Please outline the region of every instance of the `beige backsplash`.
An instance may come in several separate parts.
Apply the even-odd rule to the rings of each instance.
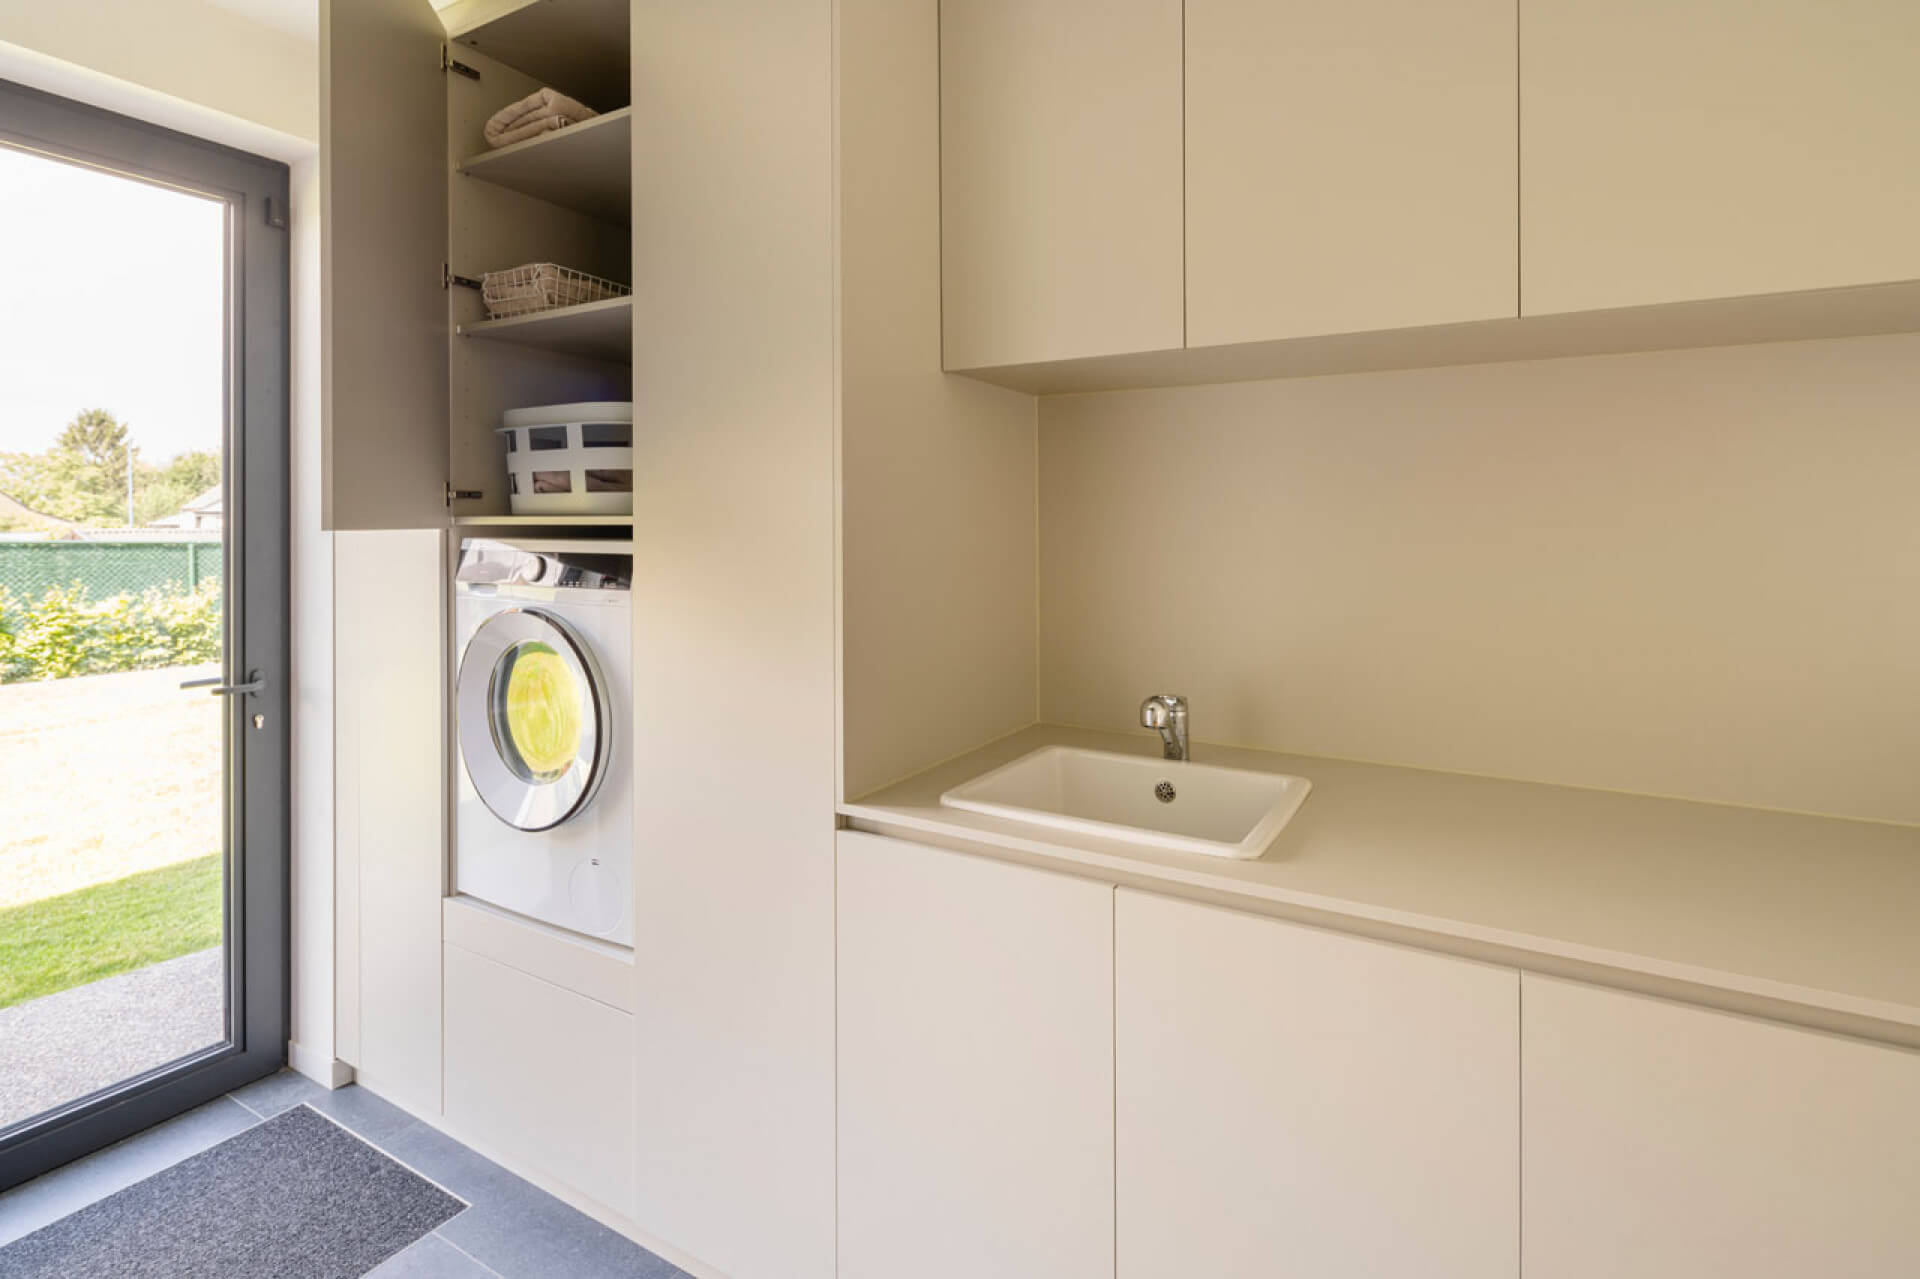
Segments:
[[[1040,402],[1040,682],[1043,719],[1097,727],[1130,728],[1140,697],[1157,690],[1190,697],[1197,740],[1883,820],[1920,822],[1920,334],[1049,398]]]

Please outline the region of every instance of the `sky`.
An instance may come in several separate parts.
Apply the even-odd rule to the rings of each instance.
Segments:
[[[51,444],[67,422],[83,409],[103,408],[128,425],[143,460],[160,463],[184,451],[221,448],[224,206],[216,202],[0,146],[0,452],[35,452]]]

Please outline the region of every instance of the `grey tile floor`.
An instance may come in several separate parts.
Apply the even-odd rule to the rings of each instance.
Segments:
[[[22,1236],[300,1103],[309,1104],[393,1157],[467,1201],[471,1206],[370,1273],[369,1279],[683,1279],[684,1272],[356,1085],[331,1092],[290,1071],[283,1071],[0,1195],[0,1245]]]

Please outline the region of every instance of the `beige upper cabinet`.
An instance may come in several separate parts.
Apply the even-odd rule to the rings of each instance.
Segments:
[[[1117,1276],[1132,1279],[1185,1275],[1245,1279],[1292,1275],[1331,1279],[1515,1279],[1519,1255],[1519,975],[1513,971],[1121,888],[1114,904]]]
[[[1183,340],[1180,0],[943,0],[940,6],[944,363],[951,370],[1181,347]]]
[[[1523,312],[1538,314],[1920,279],[1920,4],[1898,0],[1521,0]]]
[[[1186,174],[1187,344],[1193,347],[1511,317],[1517,313],[1516,12],[1511,0],[1186,0]]]
[[[449,311],[441,274],[448,248],[447,88],[438,64],[445,31],[428,0],[322,0],[321,139],[322,177],[323,527],[342,530],[441,527],[447,523]]]
[[[1619,1279],[1622,1275],[1700,1279],[1805,1279],[1809,1276],[1910,1279],[1920,1268],[1920,1054],[1530,974],[1523,978],[1524,1271],[1529,1279]]]
[[[1113,889],[1108,885],[846,830],[837,835],[839,1279],[1113,1279]]]

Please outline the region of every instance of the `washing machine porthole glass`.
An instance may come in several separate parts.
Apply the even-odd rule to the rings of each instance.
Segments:
[[[522,781],[539,784],[558,782],[579,756],[583,736],[584,694],[566,660],[552,645],[538,640],[525,640],[515,644],[494,663],[489,721],[494,744],[504,762]]]

